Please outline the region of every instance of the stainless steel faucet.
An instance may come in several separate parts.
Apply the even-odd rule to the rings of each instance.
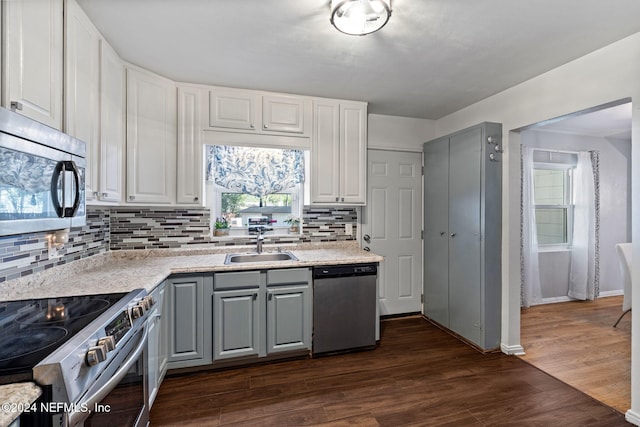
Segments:
[[[258,235],[256,239],[256,243],[257,247],[256,248],[256,252],[259,254],[263,252],[263,247],[264,237],[262,233],[263,233],[263,229],[262,228],[258,228]]]

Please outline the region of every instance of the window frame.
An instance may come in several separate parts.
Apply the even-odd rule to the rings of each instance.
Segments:
[[[292,188],[276,194],[291,194],[292,203],[291,208],[291,215],[300,218],[300,222],[298,228],[298,232],[293,234],[283,231],[289,228],[281,227],[265,233],[268,236],[284,236],[301,235],[303,230],[303,222],[302,220],[305,197],[307,193],[308,181],[309,165],[307,161],[309,150],[304,148],[288,147],[264,147],[254,146],[257,148],[284,149],[294,149],[303,151],[305,160],[304,164],[305,170],[304,176],[305,180]],[[207,180],[205,183],[207,197],[206,204],[210,210],[210,236],[213,236],[215,232],[215,224],[216,218],[222,217],[222,193],[232,193],[243,194],[239,192],[231,190]],[[228,237],[232,238],[236,237],[240,238],[255,237],[249,233],[248,227],[230,227],[230,230],[245,230],[245,233],[234,232]],[[244,145],[244,147],[255,147],[251,145]],[[226,145],[224,144],[206,144],[209,145]],[[229,145],[236,145],[243,146],[238,144],[226,144]],[[221,238],[217,235],[216,238]]]
[[[564,171],[564,178],[563,182],[564,190],[564,204],[534,204],[533,208],[536,215],[536,223],[538,219],[537,213],[538,209],[564,209],[566,212],[566,219],[565,223],[566,229],[566,242],[556,243],[542,243],[538,242],[538,247],[545,250],[562,249],[571,249],[573,238],[573,228],[575,204],[573,182],[573,176],[576,165],[565,163],[534,162],[533,166],[534,174],[536,170],[559,170]],[[535,197],[535,182],[534,184],[534,199]]]

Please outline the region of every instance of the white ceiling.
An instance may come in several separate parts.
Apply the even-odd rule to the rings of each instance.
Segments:
[[[329,24],[329,0],[77,0],[123,59],[178,81],[327,97],[368,101],[370,113],[434,119],[441,117],[632,34],[640,31],[640,0],[393,0],[393,14],[388,24],[379,32],[362,37],[348,36],[337,31]]]
[[[595,111],[575,114],[568,117],[551,120],[547,123],[540,123],[535,126],[535,130],[548,131],[559,133],[593,136],[603,138],[611,138],[631,141],[632,127],[632,104],[629,102],[620,105]]]

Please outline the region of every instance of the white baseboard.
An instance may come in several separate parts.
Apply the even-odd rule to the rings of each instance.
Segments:
[[[640,413],[638,413],[630,409],[625,413],[625,419],[629,422],[637,426],[640,426]]]
[[[576,299],[566,296],[559,296],[557,297],[553,297],[543,298],[541,302],[537,304],[531,304],[534,305],[539,305],[557,303],[573,301]],[[613,290],[609,291],[600,291],[599,298],[609,297],[623,295],[623,290]]]
[[[521,345],[512,345],[510,346],[502,343],[500,347],[502,352],[508,355],[523,355],[525,354],[524,349]]]

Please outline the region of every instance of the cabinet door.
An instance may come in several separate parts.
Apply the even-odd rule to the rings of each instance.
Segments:
[[[200,89],[180,86],[178,90],[178,124],[177,177],[177,204],[201,204],[203,173],[204,168],[202,159],[203,149],[201,134],[202,130],[200,124]]]
[[[100,160],[99,199],[105,201],[120,202],[122,199],[124,172],[125,121],[125,73],[124,66],[119,57],[107,42],[103,38],[100,42],[100,62],[101,66],[100,81],[101,89],[100,93],[101,117],[100,142]]]
[[[85,173],[86,195],[87,200],[98,199],[98,192],[100,153],[99,139],[100,133],[99,98],[100,34],[74,0],[67,0],[65,15],[65,132],[86,143],[86,168]]]
[[[169,316],[169,347],[168,362],[169,368],[175,368],[201,365],[211,363],[211,303],[212,281],[211,277],[195,276],[169,278],[170,305]]]
[[[425,144],[424,149],[424,289],[424,307],[425,315],[444,326],[449,327],[449,222],[449,139],[445,138]]]
[[[314,113],[313,132],[311,156],[311,203],[334,203],[339,202],[340,192],[340,113],[339,102],[323,101],[314,101]]]
[[[366,108],[360,104],[343,104],[340,105],[340,141],[341,145],[340,152],[340,202],[352,204],[364,204],[366,201],[366,180],[367,168],[366,151],[367,147],[366,126]]]
[[[176,180],[176,88],[173,82],[150,73],[128,68],[127,74],[127,201],[134,203],[148,203],[171,204],[175,202]]]
[[[303,286],[277,287],[267,288],[267,354],[292,350],[311,349],[311,333],[310,296],[309,285]]]
[[[450,138],[449,201],[450,222],[449,227],[449,258],[451,263],[449,270],[449,291],[450,329],[471,341],[480,344],[482,335],[481,312],[482,301],[481,296],[481,237],[480,233],[481,215],[481,199],[482,129],[476,126],[467,132],[456,134]]]
[[[257,109],[258,99],[257,95],[247,91],[225,90],[216,90],[209,91],[209,127],[218,127],[251,130],[255,130],[257,126]]]
[[[300,133],[304,133],[304,119],[305,115],[304,106],[304,99],[291,96],[281,96],[265,95],[262,99],[263,118],[262,122],[264,131]]]
[[[263,313],[264,297],[258,288],[253,289],[246,289],[222,291],[215,291],[213,296],[214,304],[214,359],[218,360],[246,356],[264,356],[264,351],[261,347],[261,329]]]
[[[156,303],[152,309],[148,326],[148,359],[149,363],[148,376],[148,394],[150,407],[153,404],[166,369],[166,361],[167,357],[166,344],[166,338],[167,331],[163,327],[167,324],[164,320],[167,314],[164,310],[164,296],[166,287],[164,282],[151,293]]]
[[[12,103],[18,103],[17,112],[54,128],[62,130],[63,46],[63,0],[34,0],[32,1],[3,1],[4,42],[3,85],[3,106],[10,110]]]

